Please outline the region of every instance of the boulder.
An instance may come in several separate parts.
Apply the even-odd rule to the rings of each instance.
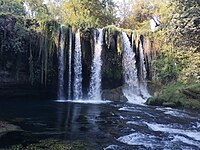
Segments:
[[[21,128],[17,126],[6,122],[0,121],[0,137],[5,134],[9,132],[19,131],[23,131],[22,130]]]
[[[105,100],[110,100],[116,102],[127,102],[128,100],[123,94],[122,87],[120,87],[113,89],[110,90],[106,89],[108,90],[103,90],[102,94],[102,98]]]

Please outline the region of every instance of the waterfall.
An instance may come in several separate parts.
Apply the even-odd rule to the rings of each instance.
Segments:
[[[59,57],[58,61],[59,59],[58,66],[58,98],[59,100],[64,99],[64,39],[62,26],[60,27],[59,42]]]
[[[78,30],[75,35],[75,43],[74,58],[74,83],[73,94],[75,95],[73,95],[75,100],[82,99],[82,69],[81,54],[81,46],[80,35],[80,31]]]
[[[71,57],[72,53],[72,28],[70,28],[69,31],[69,54],[67,55],[69,55],[68,59],[69,57],[68,62],[68,99],[71,99],[71,73],[72,75],[71,71],[72,67],[71,65],[72,59],[72,55]]]
[[[103,29],[98,29],[98,39],[97,36],[96,31],[94,31],[94,41],[95,45],[94,48],[94,55],[93,62],[91,68],[91,78],[89,90],[89,99],[96,100],[101,100],[101,68],[102,64],[101,57],[102,48],[103,38]]]
[[[127,37],[126,33],[122,32],[123,44],[124,49],[123,52],[123,71],[124,81],[123,94],[127,97],[129,102],[138,103],[143,103],[144,101],[140,95],[139,82],[138,83],[137,70],[136,65],[135,54],[132,49],[131,46],[128,36]]]
[[[141,95],[144,97],[142,98],[146,98],[150,97],[150,96],[147,89],[146,74],[146,70],[144,62],[144,51],[141,39],[139,42],[139,61],[140,59],[139,64],[139,70],[140,68],[139,75],[139,80],[140,78],[139,83],[139,84]]]

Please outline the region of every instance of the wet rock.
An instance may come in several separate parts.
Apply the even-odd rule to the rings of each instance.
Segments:
[[[106,100],[110,100],[116,102],[127,102],[128,100],[123,94],[122,87],[117,87],[119,88],[108,90],[103,90],[102,94],[102,98]]]
[[[5,134],[9,132],[19,131],[23,131],[22,130],[21,128],[17,126],[6,122],[0,121],[0,137]]]

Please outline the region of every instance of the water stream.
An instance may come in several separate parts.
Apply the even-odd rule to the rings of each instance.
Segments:
[[[58,66],[58,98],[59,100],[64,99],[64,38],[62,26],[60,27],[59,40],[59,57],[58,61],[59,59]]]
[[[134,54],[132,47],[131,49],[131,44],[127,35],[125,32],[122,32],[123,44],[123,69],[124,83],[123,92],[126,97],[127,97],[129,102],[134,103],[138,103],[140,104],[145,102],[145,100],[141,97],[140,92],[139,83],[137,73],[136,63],[135,56],[135,52]]]
[[[92,74],[91,77],[89,91],[89,99],[96,100],[101,100],[101,68],[102,64],[101,57],[102,48],[103,38],[103,30],[101,29],[96,30],[98,31],[94,31],[94,43],[95,43],[93,63],[92,62],[91,73]]]
[[[15,144],[20,144],[25,145],[39,142],[40,139],[49,139],[49,138],[66,142],[82,141],[85,145],[85,149],[106,150],[131,150],[135,149],[140,150],[176,149],[180,150],[185,149],[196,150],[200,149],[200,117],[199,113],[195,111],[158,107],[151,107],[138,105],[129,103],[125,104],[119,103],[94,104],[68,103],[58,103],[52,100],[36,99],[23,99],[3,100],[2,98],[0,108],[0,121],[6,120],[7,121],[17,125],[24,130],[1,135],[0,136],[0,149]]]
[[[73,91],[73,99],[75,100],[82,99],[82,61],[81,56],[82,58],[81,46],[80,35],[80,31],[78,30],[75,35],[75,42],[74,59],[74,83],[73,88],[74,86]]]
[[[139,85],[141,94],[144,99],[146,99],[151,96],[150,95],[148,92],[147,87],[146,74],[146,70],[144,60],[144,51],[142,43],[142,42],[140,39],[139,46],[139,61],[140,59],[139,64],[140,64],[139,69],[140,67],[139,76]]]
[[[68,56],[69,54],[68,60],[69,58],[68,63],[68,99],[71,99],[71,79],[72,71],[71,73],[72,67],[71,63],[72,65],[72,28],[70,28],[69,31],[69,52]]]

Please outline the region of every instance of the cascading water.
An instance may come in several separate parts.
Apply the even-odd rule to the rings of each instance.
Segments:
[[[59,72],[58,75],[58,98],[59,100],[64,99],[64,39],[62,26],[60,27],[59,42],[59,53],[58,72]]]
[[[72,65],[71,67],[72,55],[71,57],[72,53],[72,30],[70,27],[69,32],[69,54],[67,55],[69,55],[68,59],[69,57],[68,64],[68,99],[71,99],[71,73]]]
[[[92,65],[91,70],[92,74],[91,79],[89,91],[89,99],[96,100],[101,100],[101,68],[102,64],[101,57],[102,48],[103,38],[103,29],[98,29],[98,34],[99,34],[97,39],[96,40],[97,34],[96,36],[96,31],[94,31],[94,37],[95,45],[94,56]]]
[[[140,81],[139,79],[139,84],[141,95],[144,97],[142,98],[146,98],[150,97],[150,94],[148,92],[147,88],[146,75],[146,70],[144,62],[144,51],[142,43],[142,42],[140,39],[139,46],[139,59],[140,59],[139,63],[140,67],[139,76]]]
[[[78,30],[75,35],[75,43],[74,58],[74,82],[73,95],[75,100],[82,99],[82,69],[81,54],[81,46],[80,35],[80,31]]]
[[[123,52],[123,70],[124,82],[123,93],[127,98],[129,102],[136,103],[141,103],[145,102],[140,95],[139,82],[138,83],[137,70],[136,65],[135,54],[132,49],[131,46],[128,36],[127,37],[126,33],[122,32],[123,42],[124,51]]]

